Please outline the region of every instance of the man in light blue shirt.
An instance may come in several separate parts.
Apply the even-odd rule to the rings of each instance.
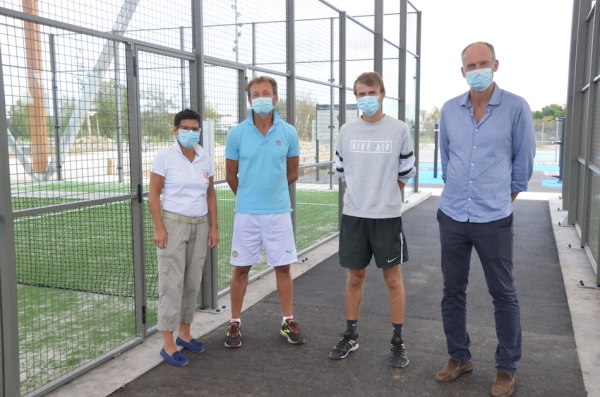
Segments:
[[[272,77],[261,76],[253,79],[247,85],[248,101],[252,108],[246,120],[231,129],[227,137],[225,154],[226,160],[226,180],[236,197],[235,212],[230,263],[234,266],[230,288],[232,316],[224,344],[228,348],[242,347],[241,332],[241,312],[250,270],[253,265],[260,262],[261,248],[264,244],[268,265],[275,269],[276,281],[282,309],[282,320],[280,333],[290,344],[301,345],[305,340],[292,314],[293,298],[293,282],[289,265],[297,261],[297,255],[290,213],[292,211],[288,187],[298,179],[300,147],[296,129],[282,120],[273,106],[278,102],[277,83]]]
[[[521,356],[521,333],[519,304],[512,274],[513,216],[512,203],[520,192],[525,191],[532,173],[535,153],[535,139],[531,110],[524,99],[501,89],[493,80],[493,74],[499,67],[492,44],[481,42],[468,45],[462,52],[462,73],[470,87],[468,92],[446,102],[442,108],[440,122],[440,139],[443,177],[445,184],[439,203],[438,218],[440,234],[442,268],[444,280],[444,294],[442,302],[442,315],[450,360],[436,375],[436,380],[443,382],[450,381],[473,369],[469,348],[470,340],[466,328],[466,293],[472,248],[476,249],[482,263],[489,291],[493,299],[498,343],[495,355],[497,374],[490,393],[494,396],[511,396],[514,391],[517,363]]]

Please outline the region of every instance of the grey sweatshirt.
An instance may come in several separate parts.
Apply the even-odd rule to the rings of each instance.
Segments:
[[[393,218],[401,216],[402,197],[398,182],[407,183],[416,173],[413,146],[408,127],[405,123],[386,115],[383,119],[375,123],[364,122],[361,118],[345,124],[341,127],[336,152],[336,169],[339,176],[346,185],[343,214],[357,217],[374,219]]]

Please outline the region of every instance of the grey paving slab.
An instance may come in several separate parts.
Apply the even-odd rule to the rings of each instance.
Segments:
[[[386,290],[379,270],[372,266],[369,270],[359,324],[360,348],[341,361],[328,360],[327,354],[345,327],[344,306],[345,271],[339,267],[336,254],[295,279],[295,315],[307,337],[307,344],[299,346],[290,345],[278,333],[280,309],[277,293],[271,293],[242,314],[243,347],[235,350],[224,349],[222,341],[227,327],[223,325],[201,338],[208,350],[200,355],[182,351],[190,360],[190,366],[179,369],[163,363],[116,391],[111,396],[353,396],[487,396],[495,373],[493,355],[496,344],[492,302],[486,289],[480,264],[474,253],[468,295],[468,319],[475,370],[448,384],[438,384],[432,376],[447,360],[440,310],[442,287],[439,263],[439,243],[436,219],[437,197],[432,197],[407,211],[403,216],[411,260],[402,266],[407,299],[404,335],[411,362],[405,369],[392,369],[387,361],[391,331]],[[586,396],[555,242],[547,201],[515,201],[515,276],[522,309],[523,341],[523,357],[519,366],[516,396]]]

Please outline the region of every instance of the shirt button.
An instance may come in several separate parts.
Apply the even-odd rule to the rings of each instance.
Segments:
[[[476,148],[476,146],[475,146],[472,148]]]
[[[474,164],[471,164],[471,166],[474,166]]]
[[[468,198],[468,201],[470,201],[470,198]]]
[[[475,129],[476,133],[478,130],[479,129]]]
[[[469,183],[472,183],[472,181],[469,181]]]

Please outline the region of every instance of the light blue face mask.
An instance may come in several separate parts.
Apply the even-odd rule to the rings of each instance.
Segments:
[[[468,85],[472,88],[477,91],[485,91],[491,84],[493,80],[492,68],[484,68],[466,72],[466,78]]]
[[[194,147],[199,141],[200,133],[198,132],[189,131],[181,129],[179,129],[178,137],[178,141],[180,142],[182,146],[189,149]]]
[[[361,111],[369,116],[373,116],[377,112],[380,107],[379,98],[381,95],[377,96],[366,96],[358,99],[358,107]]]
[[[252,106],[252,110],[258,114],[262,115],[266,115],[274,109],[273,102],[273,97],[261,97],[259,98],[254,98],[251,102]]]

